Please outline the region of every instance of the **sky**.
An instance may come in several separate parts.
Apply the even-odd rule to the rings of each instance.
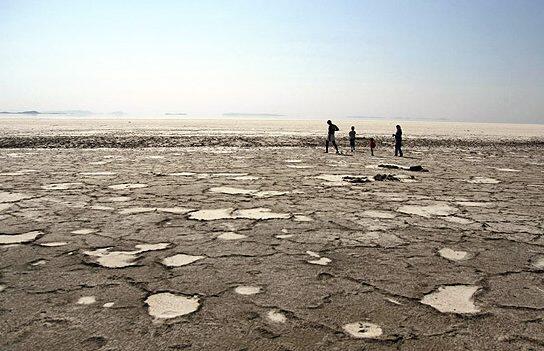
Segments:
[[[161,1],[81,0],[0,0],[0,110],[87,110],[101,112],[121,111],[144,114],[178,113],[220,115],[227,112],[280,114],[306,118],[343,117],[350,116],[395,117],[473,121],[544,123],[544,1],[534,0],[402,1],[328,0],[232,0],[228,1],[184,0]]]

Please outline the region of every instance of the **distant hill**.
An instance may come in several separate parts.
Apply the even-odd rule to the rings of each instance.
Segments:
[[[171,116],[175,116],[179,115],[180,116],[184,116],[188,114],[186,113],[165,113],[165,115]]]

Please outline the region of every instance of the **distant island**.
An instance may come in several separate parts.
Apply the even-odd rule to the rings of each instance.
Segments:
[[[223,113],[223,116],[228,117],[283,117],[286,115],[279,114],[259,113]]]
[[[26,115],[81,115],[79,116],[87,115],[91,115],[94,113],[90,111],[77,110],[59,111],[46,111],[42,112],[34,110],[29,110],[31,111],[1,111],[0,114],[5,114]]]
[[[41,114],[40,112],[36,111],[23,111],[17,112],[1,111],[0,114],[15,114],[32,115],[36,115]]]

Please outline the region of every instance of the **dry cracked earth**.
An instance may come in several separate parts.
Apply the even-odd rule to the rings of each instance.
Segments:
[[[403,160],[386,155],[371,158],[366,152],[348,156],[324,154],[322,149],[301,148],[8,149],[0,149],[0,350],[503,350],[544,350],[544,196],[544,155],[539,147],[510,148],[498,146],[464,148],[444,147],[411,149]],[[407,165],[421,164],[430,172],[414,172],[376,167],[383,162]],[[377,174],[395,174],[383,181],[349,183],[342,176],[373,176]]]

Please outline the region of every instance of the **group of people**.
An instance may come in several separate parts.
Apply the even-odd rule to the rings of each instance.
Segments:
[[[328,134],[326,142],[326,153],[328,153],[329,145],[330,143],[335,149],[337,154],[340,154],[338,147],[336,143],[335,134],[340,129],[330,120],[327,121],[328,127]],[[395,139],[395,156],[403,157],[402,146],[402,130],[400,125],[396,125],[396,132],[392,135]],[[353,125],[350,132],[348,133],[349,137],[351,152],[355,152],[356,142],[356,133],[355,128]],[[374,155],[374,150],[376,147],[376,143],[374,138],[369,138],[369,145],[372,157]]]

